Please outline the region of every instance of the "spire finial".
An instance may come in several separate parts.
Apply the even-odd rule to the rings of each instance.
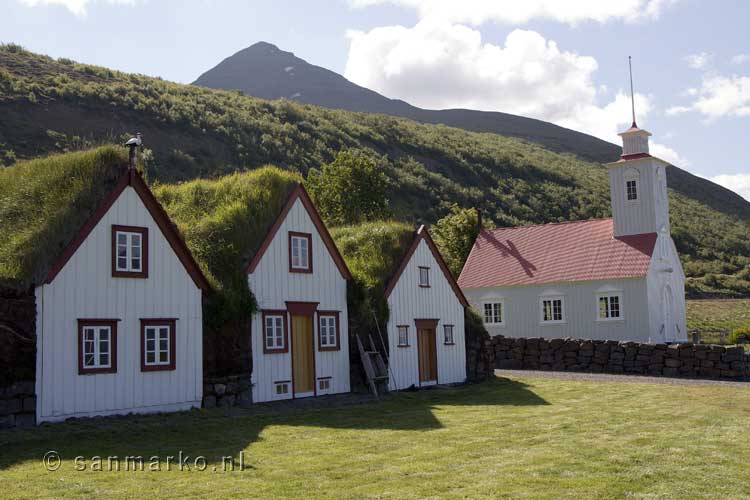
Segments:
[[[632,119],[632,127],[637,128],[635,115],[634,92],[633,87],[632,64],[632,57],[628,56],[629,67],[630,83],[631,97]]]

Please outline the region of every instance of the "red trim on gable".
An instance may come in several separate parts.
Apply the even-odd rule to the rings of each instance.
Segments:
[[[211,287],[170,218],[156,199],[137,170],[128,169],[121,177],[116,186],[102,202],[95,212],[86,222],[67,246],[60,257],[48,272],[45,283],[50,284],[111,207],[126,187],[132,186],[136,192],[165,237],[173,250],[197,286],[204,290],[209,290]]]
[[[247,274],[252,274],[270,245],[284,220],[298,198],[302,202],[318,232],[341,274],[344,279],[350,280],[352,276],[343,258],[338,250],[323,221],[303,185],[300,182],[297,187],[293,190],[284,206],[280,212],[258,250],[251,260],[246,269]]]
[[[411,258],[419,245],[420,241],[425,240],[432,254],[449,283],[460,303],[465,307],[469,307],[469,303],[449,270],[431,237],[426,227],[423,224],[418,230],[411,246],[402,260],[397,270],[388,282],[385,291],[385,297],[388,298],[392,292]]]

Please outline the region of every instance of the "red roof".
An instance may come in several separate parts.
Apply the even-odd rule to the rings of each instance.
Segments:
[[[483,230],[477,238],[458,280],[461,289],[501,286],[508,286],[643,277],[647,273],[657,237],[656,233],[651,233],[613,238],[613,219],[597,219],[583,221],[489,230]]]

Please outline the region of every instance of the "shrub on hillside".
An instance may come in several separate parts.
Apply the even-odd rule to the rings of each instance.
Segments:
[[[729,340],[729,344],[750,343],[750,327],[742,327],[733,330],[730,335]]]

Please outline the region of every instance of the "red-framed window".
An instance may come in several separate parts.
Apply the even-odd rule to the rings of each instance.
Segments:
[[[296,273],[313,273],[312,235],[308,233],[295,232],[291,231],[288,234],[289,258],[289,271]]]
[[[284,310],[262,310],[262,328],[263,352],[267,354],[288,352],[288,339],[287,312]]]
[[[141,319],[141,371],[163,371],[174,370],[176,366],[176,319],[168,318],[170,319]]]
[[[338,311],[318,311],[318,351],[335,351],[340,350],[340,324]]]
[[[117,319],[78,319],[78,351],[79,375],[106,373],[117,373]]]
[[[131,226],[112,225],[112,247],[111,251],[112,269],[112,277],[140,278],[144,279],[148,277],[149,264],[148,247],[148,228]]]

